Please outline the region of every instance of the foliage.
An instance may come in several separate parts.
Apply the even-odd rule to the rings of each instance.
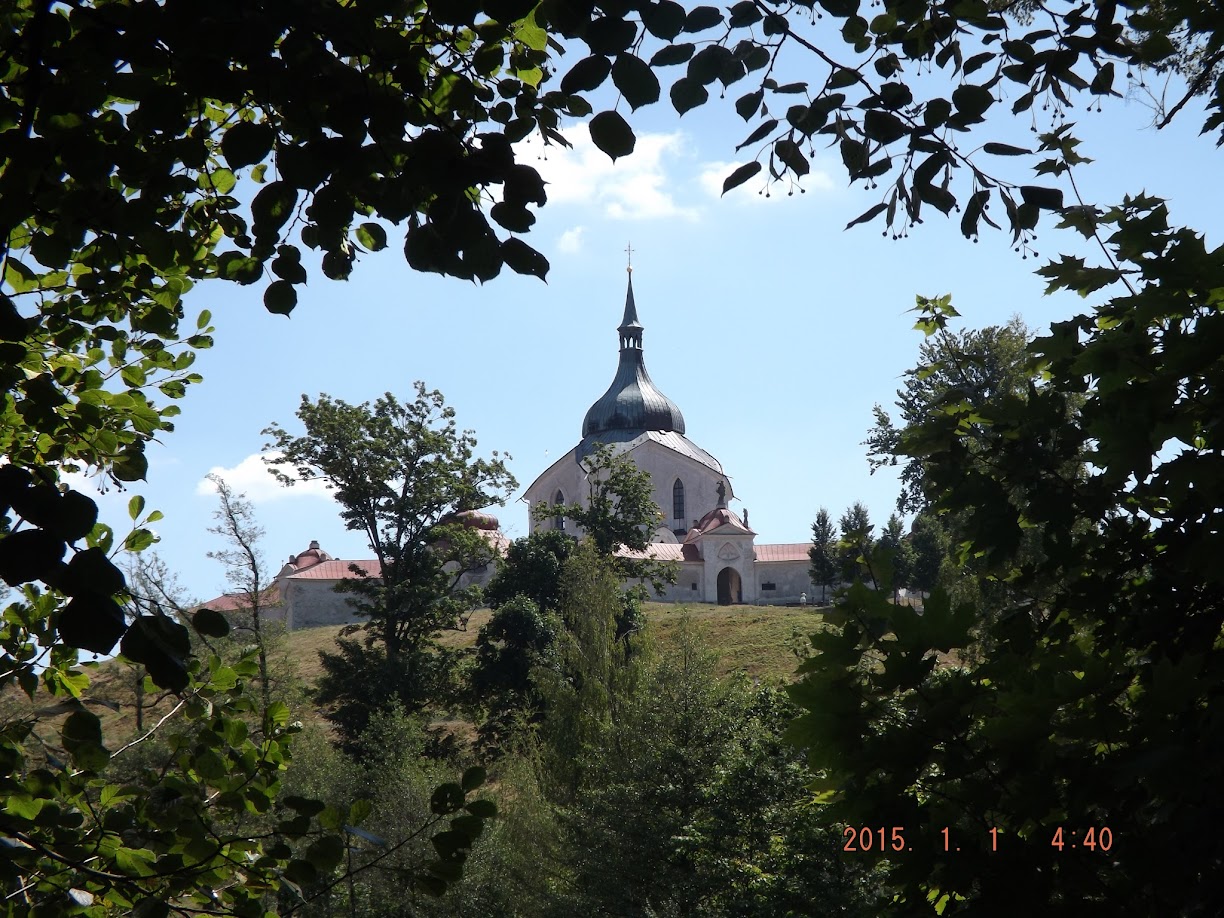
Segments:
[[[794,713],[773,689],[752,690],[742,678],[720,679],[713,674],[715,659],[682,619],[671,651],[651,662],[621,710],[589,746],[579,751],[586,777],[575,799],[562,812],[568,845],[563,863],[567,880],[558,895],[554,914],[755,915],[806,914],[837,914],[875,914],[859,885],[864,872],[839,864],[839,829],[816,821],[806,807],[808,775],[795,751],[780,742],[781,726]]]
[[[268,654],[276,632],[275,626],[267,620],[270,606],[279,604],[281,599],[267,570],[265,558],[260,544],[265,532],[255,519],[253,505],[241,494],[236,494],[220,475],[211,473],[206,477],[217,491],[219,508],[213,514],[217,523],[208,531],[224,540],[227,547],[208,552],[208,557],[221,562],[226,571],[229,590],[226,595],[233,598],[236,606],[228,616],[232,630],[249,636],[256,649],[259,666],[259,683],[264,708],[271,704],[272,687]]]
[[[889,575],[886,581],[880,583],[880,587],[892,590],[894,603],[898,601],[898,591],[911,583],[913,575],[914,561],[914,552],[912,546],[905,536],[903,521],[895,513],[890,515],[889,521],[875,547],[875,554],[882,559],[885,552],[888,558]]]
[[[520,593],[497,608],[477,637],[475,659],[470,676],[470,688],[473,698],[486,712],[480,731],[483,742],[494,745],[505,738],[520,719],[533,720],[541,710],[542,702],[532,682],[532,674],[539,666],[547,666],[556,649],[558,636],[563,626],[556,612],[542,611],[535,601]]]
[[[821,602],[825,602],[828,587],[837,582],[838,566],[836,558],[837,531],[825,507],[821,507],[812,526],[812,546],[809,550],[810,566],[810,579],[822,589]]]
[[[490,608],[496,609],[517,595],[531,599],[542,611],[556,611],[560,604],[560,578],[563,565],[574,549],[575,540],[561,529],[539,528],[526,537],[514,540],[498,562],[496,572],[484,590],[483,599]]]
[[[589,491],[586,501],[563,505],[540,503],[532,511],[536,519],[542,521],[561,516],[574,522],[600,555],[608,559],[622,579],[649,583],[661,595],[666,584],[676,582],[677,565],[652,560],[647,554],[648,546],[662,514],[653,499],[653,488],[649,473],[639,469],[626,454],[617,452],[610,444],[596,443],[582,463]],[[642,627],[641,603],[648,595],[644,589],[631,589],[625,594],[617,624],[618,637],[624,639]]]
[[[1220,639],[1224,597],[1209,548],[1218,541],[1219,479],[1215,392],[1208,382],[1218,371],[1216,284],[1224,277],[1224,250],[1207,253],[1197,235],[1161,228],[1162,206],[1148,201],[1116,215],[1146,279],[1090,316],[1059,325],[1030,349],[1048,379],[1025,400],[951,404],[904,436],[901,448],[926,457],[925,496],[937,512],[961,514],[971,546],[995,574],[1037,598],[975,628],[978,610],[935,589],[921,616],[855,587],[840,610],[844,623],[837,633],[813,636],[815,649],[792,696],[808,711],[791,730],[816,767],[826,768],[833,817],[854,825],[868,824],[885,810],[917,837],[935,838],[945,825],[965,845],[955,860],[928,845],[887,861],[890,885],[912,911],[938,899],[949,913],[1103,907],[1135,914],[1207,915],[1214,911],[1224,850],[1210,835],[1208,815],[1218,807],[1224,733],[1210,703],[1224,672]],[[985,643],[992,650],[976,668],[936,668],[934,652],[970,655]],[[1193,257],[1210,287],[1175,285],[1168,271]],[[1025,525],[1042,526],[1044,553],[1021,565],[1021,533]],[[1090,454],[1094,475],[1068,473],[1068,459]],[[1080,849],[1070,858],[1057,849],[1058,829]],[[964,461],[971,451],[993,456],[989,465]],[[1124,232],[1131,219],[1146,220],[1144,234]],[[998,853],[991,852],[985,829],[998,828]],[[948,316],[936,311],[922,318],[938,327]],[[971,415],[982,419],[965,433],[958,421]],[[1101,836],[1106,826],[1115,842],[1108,854]],[[1074,399],[1084,400],[1081,412],[1066,410]],[[1169,435],[1181,445],[1160,450]]]
[[[527,205],[546,199],[536,170],[515,162],[511,142],[537,129],[554,135],[559,112],[582,113],[581,101],[540,90],[548,37],[520,2],[486,3],[483,11],[418,4],[348,5],[316,0],[274,5],[13,0],[0,13],[0,450],[0,576],[19,593],[9,598],[0,630],[0,689],[14,685],[54,707],[79,705],[89,682],[74,651],[123,652],[163,688],[194,694],[189,632],[165,608],[129,606],[116,554],[149,547],[158,513],[133,496],[129,533],[99,521],[95,502],[59,475],[80,470],[119,486],[146,478],[145,444],[172,429],[180,398],[201,378],[191,370],[196,353],[212,344],[209,312],[187,323],[182,297],[201,279],[221,278],[249,285],[273,273],[263,299],[271,312],[289,313],[308,274],[298,242],[321,251],[324,275],[345,278],[360,252],[386,246],[385,221],[408,224],[405,255],[411,267],[488,280],[504,265],[542,277],[547,261],[518,238],[499,239],[489,220],[518,234],[534,221]],[[38,902],[40,911],[120,908],[140,890],[161,890],[213,910],[255,899],[284,858],[273,855],[250,875],[251,893],[232,883],[236,860],[259,860],[260,843],[233,839],[242,856],[200,848],[195,835],[209,818],[177,823],[177,811],[114,795],[114,807],[93,800],[97,718],[85,708],[71,713],[70,743],[88,763],[23,774],[22,739],[51,729],[47,720],[0,723],[5,779],[17,782],[3,834],[19,841],[5,869],[14,901]],[[200,612],[197,629],[216,635],[225,622]],[[135,845],[148,834],[155,846],[130,848],[116,832],[130,826]],[[486,211],[480,190],[496,185],[502,199]],[[94,815],[114,821],[93,845]],[[254,752],[234,775],[257,768]],[[59,887],[78,881],[73,899]],[[195,845],[185,862],[174,850]],[[158,913],[152,896],[139,909]]]
[[[1078,92],[1095,102],[1122,95],[1116,87],[1138,70],[1166,71],[1189,59],[1192,80],[1181,100],[1161,114],[1164,126],[1196,95],[1207,97],[1208,112],[1203,131],[1224,130],[1224,83],[1211,81],[1222,59],[1219,11],[1188,2],[1104,3],[1089,8],[1062,6],[1014,5],[888,2],[870,13],[855,0],[795,0],[773,6],[742,1],[727,9],[633,0],[604,17],[560,3],[544,4],[543,17],[552,33],[585,42],[589,51],[562,76],[561,88],[590,91],[610,80],[634,108],[661,99],[658,71],[683,67],[667,92],[672,108],[681,115],[708,102],[714,86],[721,100],[737,82],[746,90],[733,101],[736,114],[754,126],[736,150],[751,150],[751,160],[735,168],[724,182],[724,192],[760,176],[794,183],[810,172],[816,146],[836,146],[850,181],[883,191],[880,200],[848,225],[881,220],[894,237],[904,235],[932,211],[959,212],[961,233],[975,239],[983,226],[1009,229],[1016,249],[1028,252],[1042,213],[1056,213],[1091,237],[1099,226],[1099,210],[1082,206],[1064,214],[1064,189],[1049,181],[1084,160],[1067,123],[1039,136],[1035,150],[996,141],[989,130],[1009,118],[999,111],[1002,98],[1015,93],[1011,116],[1041,109],[1061,120]],[[592,141],[614,158],[633,146],[632,128],[610,111],[592,120]],[[983,162],[1033,163],[1041,184],[997,176]],[[806,68],[813,77],[784,82],[780,77]],[[822,28],[827,13],[835,28]],[[927,70],[938,78],[917,78]]]
[[[374,713],[362,734],[355,740],[353,756],[333,748],[322,735],[309,737],[306,756],[287,776],[288,789],[293,795],[326,801],[327,811],[347,835],[346,870],[341,882],[313,883],[309,903],[294,912],[306,916],[416,914],[453,914],[454,903],[450,896],[431,907],[430,902],[442,889],[430,878],[421,884],[416,877],[440,876],[449,870],[452,879],[458,880],[457,868],[488,843],[482,840],[498,809],[486,795],[472,799],[485,780],[483,768],[467,768],[459,782],[438,784],[447,777],[446,767],[423,756],[429,741],[423,721],[398,709]],[[425,868],[441,855],[449,862],[441,871]]]
[[[945,529],[933,515],[926,513],[919,513],[915,518],[911,528],[911,543],[913,551],[913,559],[909,586],[921,592],[931,592],[939,582],[941,569],[949,557],[949,541]]]
[[[344,643],[342,653],[325,660],[328,676],[321,686],[320,701],[344,700],[336,723],[350,740],[364,729],[366,717],[380,706],[366,684],[369,670],[383,672],[388,681],[373,694],[388,694],[413,712],[442,692],[448,675],[447,656],[437,651],[434,636],[457,623],[478,602],[479,587],[460,585],[463,576],[492,562],[495,550],[478,528],[464,524],[459,513],[502,501],[516,483],[495,451],[491,459],[473,458],[476,441],[470,432],[459,432],[442,395],[417,382],[415,400],[402,403],[389,393],[374,402],[354,406],[324,395],[314,402],[304,397],[297,413],[306,433],[294,437],[275,423],[264,432],[271,437],[269,463],[283,484],[320,479],[333,489],[347,527],[366,535],[379,569],[366,571],[353,566],[354,577],[342,581],[339,588],[354,595],[353,606],[370,620],[363,626],[365,647],[351,640]]]
[[[618,634],[618,623],[625,607],[617,570],[607,557],[598,552],[592,540],[580,543],[562,569],[560,616],[565,627],[558,635],[557,650],[532,674],[548,714],[540,729],[545,751],[543,764],[551,776],[555,795],[563,800],[575,795],[586,779],[581,752],[596,741],[608,725],[616,721],[639,676],[638,654],[631,652],[640,635],[622,639]]]
[[[857,501],[846,510],[838,521],[842,536],[837,545],[838,571],[841,580],[848,583],[861,578],[865,573],[874,580],[869,566],[872,556],[872,548],[876,541],[872,538],[873,525],[870,521],[868,510],[861,502]]]
[[[1027,347],[1034,334],[1017,316],[1006,325],[954,332],[944,329],[924,340],[920,347],[917,367],[906,371],[904,387],[896,393],[901,425],[895,425],[889,414],[877,405],[873,410],[875,422],[864,445],[868,447],[868,460],[873,472],[878,468],[902,465],[900,476],[902,489],[897,501],[897,509],[904,514],[924,510],[923,483],[923,463],[920,457],[907,457],[900,450],[900,439],[909,426],[920,424],[929,414],[965,400],[976,405],[1002,399],[1026,398],[1034,376]],[[943,305],[950,304],[950,296],[938,299]],[[976,423],[971,417],[966,419],[969,424]]]

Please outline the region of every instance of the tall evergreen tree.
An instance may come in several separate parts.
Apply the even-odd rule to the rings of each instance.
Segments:
[[[821,603],[827,601],[827,589],[836,582],[839,568],[837,541],[837,531],[826,508],[821,507],[812,526],[812,546],[809,550],[810,565],[810,577],[813,583],[821,587]]]
[[[873,553],[873,563],[877,570],[877,576],[881,579],[880,586],[892,589],[894,603],[899,602],[899,590],[908,585],[912,575],[914,555],[912,547],[906,538],[902,519],[896,513],[892,513]],[[884,570],[888,570],[888,577],[884,578]]]
[[[838,572],[842,581],[846,583],[861,579],[865,573],[874,580],[874,576],[868,566],[874,541],[872,537],[873,527],[870,521],[868,509],[860,501],[856,501],[840,518],[839,525],[842,534],[838,546]]]

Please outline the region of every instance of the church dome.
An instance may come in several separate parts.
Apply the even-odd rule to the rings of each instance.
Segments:
[[[621,346],[617,372],[609,388],[588,410],[583,423],[582,434],[586,437],[614,430],[640,431],[671,431],[681,434],[685,433],[685,422],[678,406],[657,389],[646,370],[642,347],[643,327],[638,320],[630,275],[623,321],[618,328]]]
[[[455,513],[443,522],[456,522],[479,530],[492,531],[499,530],[499,520],[493,515],[477,510],[465,510]]]

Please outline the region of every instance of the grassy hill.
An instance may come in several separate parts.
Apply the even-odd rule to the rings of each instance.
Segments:
[[[645,605],[650,634],[661,651],[673,641],[682,617],[687,614],[694,629],[719,656],[719,670],[723,675],[741,672],[754,680],[780,682],[792,679],[801,652],[809,645],[806,636],[820,626],[815,607],[678,605],[653,603]],[[92,683],[88,696],[91,707],[102,719],[104,732],[111,747],[133,736],[136,730],[134,669],[108,660],[99,664],[86,664]],[[307,629],[286,634],[275,653],[276,665],[296,687],[295,716],[305,720],[320,719],[308,700],[310,689],[321,673],[318,652],[334,648],[340,626]],[[452,647],[473,647],[480,629],[492,613],[481,609],[469,619],[466,630],[445,633],[440,641]],[[12,688],[0,697],[0,719],[6,720],[36,713],[24,695]],[[145,730],[171,709],[175,699],[146,695]],[[42,730],[58,729],[59,716],[42,721]],[[38,713],[46,717],[55,713],[42,708]]]

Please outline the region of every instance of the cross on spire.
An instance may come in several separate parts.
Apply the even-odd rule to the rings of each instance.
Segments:
[[[632,255],[632,248],[631,243],[627,244],[625,251],[627,255],[627,272],[631,274],[632,272],[632,263],[631,259]]]

